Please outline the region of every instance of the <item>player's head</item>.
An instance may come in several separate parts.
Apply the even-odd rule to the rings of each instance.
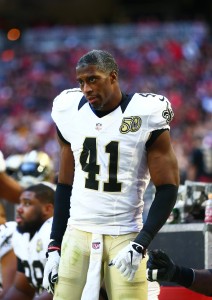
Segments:
[[[43,182],[38,184],[32,185],[26,188],[22,193],[20,197],[20,203],[17,207],[16,213],[17,212],[16,219],[18,231],[22,233],[27,232],[34,234],[38,230],[47,219],[53,216],[54,203],[55,187],[53,184]]]
[[[88,66],[89,65],[95,65],[98,70],[103,72],[107,74],[109,74],[114,71],[118,74],[118,66],[114,58],[109,52],[102,50],[92,50],[81,57],[78,62],[76,66],[76,69]]]
[[[42,151],[32,150],[24,155],[18,171],[18,179],[20,183],[23,187],[26,187],[30,185],[35,184],[42,181],[46,181],[53,182],[54,178],[54,172],[53,163],[49,155],[46,153]]]
[[[95,110],[105,111],[109,111],[115,108],[120,101],[121,97],[121,93],[118,82],[118,67],[116,62],[111,54],[106,51],[100,50],[92,50],[80,58],[77,64],[76,69],[76,77],[82,91],[87,100],[90,104]]]

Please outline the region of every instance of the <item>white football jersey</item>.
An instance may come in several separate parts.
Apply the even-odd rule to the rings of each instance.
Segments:
[[[46,262],[46,254],[48,246],[50,239],[50,235],[52,224],[52,217],[43,224],[39,231],[38,230],[30,241],[30,233],[24,233],[22,234],[17,231],[13,234],[13,238],[12,241],[15,254],[21,262],[24,272],[30,283],[37,291],[42,291],[42,284],[44,267]]]
[[[115,235],[141,231],[142,225],[143,196],[150,179],[150,175],[148,170],[145,145],[152,131],[159,129],[170,129],[169,123],[174,118],[170,103],[164,96],[153,94],[141,94],[137,93],[123,97],[123,101],[115,110],[100,118],[95,114],[79,89],[64,90],[53,102],[52,117],[62,135],[71,145],[75,160],[75,174],[71,199],[71,204],[69,224],[81,230],[95,233]]]
[[[2,257],[12,250],[12,236],[14,232],[16,229],[17,223],[13,221],[9,221],[4,224],[1,224],[0,227],[0,287],[2,286],[2,282],[1,265],[1,261]]]
[[[2,152],[1,150],[0,152],[0,172],[4,172],[6,168],[6,164],[3,153]]]

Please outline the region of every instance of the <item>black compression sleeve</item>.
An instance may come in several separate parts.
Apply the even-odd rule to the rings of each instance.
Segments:
[[[55,194],[54,209],[54,214],[51,233],[50,238],[55,240],[57,243],[61,244],[64,233],[66,229],[68,218],[69,218],[70,200],[72,190],[72,186],[71,185],[58,183],[57,186]]]
[[[157,233],[165,223],[169,216],[176,202],[177,197],[178,187],[172,184],[166,184],[164,185],[158,186],[156,189],[155,197],[149,211],[147,219],[142,229],[138,235],[135,240],[136,243],[140,244],[146,248],[148,247],[151,241]]]

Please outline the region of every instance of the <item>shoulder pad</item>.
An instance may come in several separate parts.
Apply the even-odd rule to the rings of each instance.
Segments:
[[[72,100],[82,99],[83,95],[82,91],[78,88],[74,88],[72,89],[68,89],[63,91],[54,99],[53,104],[53,110],[61,111],[67,109],[75,103],[76,102]]]
[[[139,93],[139,97],[140,95],[142,98],[147,100],[144,105],[145,105],[144,111],[145,109],[146,111],[146,113],[150,115],[153,120],[155,119],[156,122],[160,122],[163,123],[163,119],[165,124],[169,124],[173,119],[174,115],[171,105],[170,101],[164,96],[162,95],[150,93]]]
[[[168,100],[165,96],[159,94],[151,93],[137,93],[139,96],[145,99],[150,100],[150,99],[153,100],[155,99],[156,100],[164,101],[165,99]]]

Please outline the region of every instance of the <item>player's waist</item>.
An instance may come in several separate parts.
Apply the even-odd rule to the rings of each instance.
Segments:
[[[116,222],[98,222],[94,220],[84,221],[86,220],[77,220],[70,218],[68,221],[68,226],[70,226],[83,231],[95,233],[99,234],[116,235],[120,235],[129,233],[134,232],[139,232],[143,226],[141,218],[139,219],[134,220],[136,221],[129,223],[126,219],[125,222],[120,223]]]

